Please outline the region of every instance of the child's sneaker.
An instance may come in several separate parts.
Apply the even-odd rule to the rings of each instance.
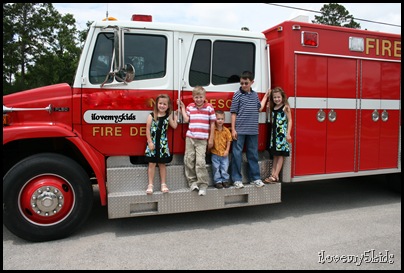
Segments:
[[[196,183],[193,183],[190,188],[192,190],[190,191],[199,190],[199,188]]]
[[[261,181],[263,180],[259,179],[254,181],[250,184],[253,184],[257,187],[262,187],[266,185]]]
[[[233,184],[236,189],[240,189],[245,187],[244,186],[242,182],[240,181],[235,181]]]

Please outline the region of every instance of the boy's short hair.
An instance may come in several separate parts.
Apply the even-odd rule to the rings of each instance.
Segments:
[[[240,77],[242,79],[249,79],[251,81],[255,80],[254,79],[254,74],[250,71],[243,71]]]
[[[220,114],[225,116],[225,112],[222,110],[215,110],[215,114],[217,115]]]
[[[206,90],[201,86],[195,86],[192,92],[192,94],[193,96],[198,95],[206,95]]]

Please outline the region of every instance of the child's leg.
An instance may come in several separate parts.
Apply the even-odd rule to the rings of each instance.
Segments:
[[[218,155],[214,154],[211,155],[212,165],[211,163],[213,178],[214,183],[221,182],[224,180],[221,180],[220,167],[220,158]]]
[[[220,167],[221,175],[223,179],[222,181],[225,182],[229,182],[230,180],[230,176],[228,172],[229,168],[229,160],[228,156],[226,157],[221,157],[220,163]]]
[[[281,170],[283,164],[284,158],[283,156],[274,156],[273,168],[272,175],[277,180],[279,180],[279,174]]]
[[[155,171],[156,163],[154,163],[150,162],[148,165],[148,184],[152,184],[152,186],[154,181]]]
[[[165,184],[166,182],[166,164],[162,163],[159,163],[159,165],[160,179],[161,184]]]
[[[154,180],[155,172],[156,163],[154,163],[150,162],[148,166],[148,187],[146,191],[147,194],[152,194],[153,192],[153,184]]]
[[[197,179],[197,184],[200,189],[205,189],[208,187],[210,179],[209,178],[209,174],[206,168],[206,162],[205,158],[206,156],[207,140],[202,140],[196,139],[194,140],[195,144],[195,171]]]
[[[159,163],[160,178],[161,184],[161,191],[164,193],[168,192],[169,190],[166,184],[166,165],[163,163]]]
[[[196,158],[195,160],[196,153],[195,151],[194,140],[188,137],[186,137],[185,144],[184,164],[185,174],[189,187],[190,187],[194,186],[192,185],[197,182],[197,176],[195,170],[195,166]]]
[[[274,183],[278,180],[277,177],[276,171],[277,167],[276,168],[277,164],[279,157],[280,156],[273,156],[272,159],[272,167],[271,171],[270,176],[265,179],[264,182],[267,183]]]

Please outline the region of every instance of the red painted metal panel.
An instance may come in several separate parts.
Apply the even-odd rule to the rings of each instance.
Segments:
[[[356,124],[355,119],[355,110],[336,109],[337,118],[335,122],[331,122],[327,119],[327,141],[326,164],[326,173],[349,172],[354,171],[355,153],[355,128]]]
[[[381,124],[380,133],[380,139],[379,162],[379,168],[398,168],[398,153],[399,137],[398,139],[399,133],[399,110],[388,110],[388,115],[389,113],[388,119],[386,122],[379,120]]]
[[[362,77],[361,81],[362,85],[361,92],[362,105],[360,123],[360,147],[359,170],[373,170],[378,169],[379,161],[380,129],[380,120],[374,121],[372,118],[372,114],[375,110],[379,112],[380,105],[381,75],[381,64],[377,61],[368,61],[364,60],[362,63]],[[371,105],[372,109],[364,109],[366,100],[373,100],[375,105]]]
[[[325,173],[326,142],[327,137],[326,134],[326,122],[318,122],[316,118],[318,109],[296,109],[296,117],[294,123],[294,127],[296,134],[293,141],[295,168],[294,176],[298,176],[316,174],[321,174]]]
[[[317,113],[319,109],[301,109],[299,102],[296,102],[296,114],[293,122],[295,131],[294,144],[294,175],[297,176],[313,174],[323,174],[325,170],[326,144],[326,122],[319,122],[317,119]],[[297,55],[296,97],[310,97],[325,98],[327,89],[327,59],[321,57],[306,55]]]
[[[327,115],[332,109],[337,114],[334,123],[327,119],[327,136],[326,169],[326,173],[333,173],[354,171],[355,153],[355,140],[356,118],[356,109],[351,107],[351,103],[344,105],[342,102],[337,104],[328,102],[328,106]],[[328,58],[328,72],[327,97],[332,99],[337,98],[354,100],[356,98],[357,90],[357,63],[355,59],[341,58]],[[339,107],[346,107],[350,109],[339,109]]]
[[[380,120],[381,124],[380,135],[379,168],[398,168],[398,147],[399,143],[400,115],[400,110],[384,109],[382,102],[380,112],[380,116],[384,110],[388,113],[388,120],[386,121]],[[401,69],[401,63],[395,63],[385,62],[381,64],[381,99],[400,99]]]
[[[360,127],[360,140],[359,149],[360,147],[359,156],[359,171],[370,170],[374,170],[378,168],[379,156],[380,127],[380,123],[372,120],[372,114],[373,110],[361,110]]]

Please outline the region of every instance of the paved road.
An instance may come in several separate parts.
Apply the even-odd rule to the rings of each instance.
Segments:
[[[282,203],[276,204],[211,211],[107,220],[107,209],[100,206],[97,198],[93,214],[84,227],[67,239],[42,243],[32,243],[21,240],[12,234],[3,226],[3,270],[107,269],[131,269],[135,270],[156,269],[307,269],[401,269],[401,195],[384,186],[380,180],[375,177],[370,179],[354,178],[339,180],[327,180],[319,182],[302,182],[282,185]]]

